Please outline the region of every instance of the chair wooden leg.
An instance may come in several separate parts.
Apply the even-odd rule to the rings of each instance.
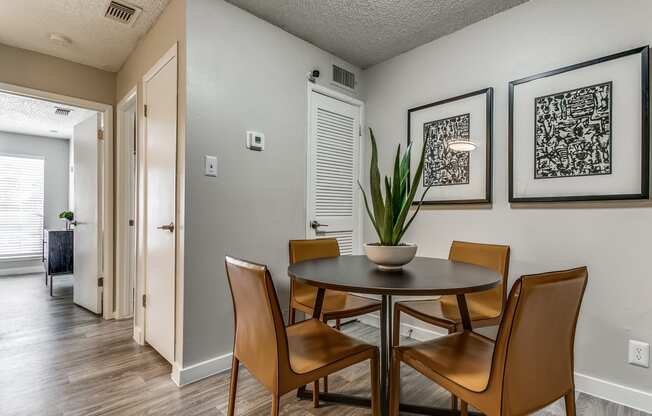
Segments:
[[[315,408],[319,408],[319,379],[318,379],[313,382],[313,389],[312,393],[313,399],[313,407]]]
[[[454,395],[452,395],[452,401],[451,408],[453,411],[457,411],[458,409],[458,398]]]
[[[461,407],[460,412],[461,416],[468,416],[468,405],[466,402],[462,401],[461,402]]]
[[[569,416],[575,416],[576,412],[575,407],[575,395],[574,390],[569,391],[565,396],[565,401],[566,415]]]
[[[341,321],[340,319],[336,319],[336,322],[335,327],[338,331],[341,330]]]
[[[390,416],[399,416],[400,394],[400,386],[401,382],[400,377],[400,359],[397,350],[393,350],[392,364],[390,372],[390,401],[389,406]]]
[[[370,361],[371,387],[371,406],[372,416],[380,416],[380,397],[379,374],[379,355],[376,351]]]
[[[272,399],[272,403],[271,416],[277,416],[279,415],[280,401],[280,396],[277,394],[273,394]]]
[[[228,407],[227,416],[234,416],[236,396],[238,379],[239,367],[239,360],[233,356],[232,362],[231,377],[229,395]]]
[[[392,347],[398,347],[400,343],[400,309],[401,308],[395,307],[395,313],[393,325],[392,343]]]
[[[324,392],[327,393],[328,393],[328,376],[327,376],[323,378],[324,384]]]
[[[291,307],[290,310],[289,320],[289,324],[292,325],[296,323],[296,309]]]

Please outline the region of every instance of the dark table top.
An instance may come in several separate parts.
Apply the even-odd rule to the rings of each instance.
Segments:
[[[417,257],[400,271],[381,271],[363,255],[356,256],[343,256],[299,262],[289,266],[288,274],[299,281],[318,287],[356,293],[395,295],[439,295],[473,293],[490,289],[496,287],[501,281],[498,273],[485,268],[464,263],[457,263],[444,259]]]

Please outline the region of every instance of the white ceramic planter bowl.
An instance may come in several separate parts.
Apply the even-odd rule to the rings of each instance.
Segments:
[[[406,264],[413,260],[417,251],[417,244],[405,243],[403,245],[395,246],[383,246],[376,244],[365,243],[364,246],[365,253],[370,261],[374,263],[382,270],[399,270]]]

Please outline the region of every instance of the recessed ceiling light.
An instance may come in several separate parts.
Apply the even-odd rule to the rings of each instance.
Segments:
[[[58,133],[58,130],[50,130],[51,133]]]
[[[70,39],[64,35],[62,34],[53,32],[49,34],[49,39],[51,42],[61,46],[67,46],[71,44],[72,43]]]

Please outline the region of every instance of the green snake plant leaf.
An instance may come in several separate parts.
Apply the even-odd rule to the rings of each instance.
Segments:
[[[370,138],[372,146],[372,152],[370,168],[370,190],[375,220],[379,229],[382,231],[385,227],[385,208],[381,191],[381,178],[378,166],[378,154],[376,141],[372,130],[370,127]]]
[[[367,196],[360,182],[358,180],[358,185],[362,193],[363,197],[364,204],[369,217],[376,232],[380,237],[381,233],[369,207]]]
[[[406,203],[402,207],[399,216],[395,221],[393,227],[392,234],[398,238],[403,232],[404,224],[411,204],[414,199],[417,189],[418,184],[421,178],[425,157],[425,146],[424,144],[421,154],[418,166],[413,179]]]
[[[415,211],[407,223],[403,228],[399,235],[395,237],[395,240],[399,242],[415,218],[421,207],[424,199],[427,193],[431,186],[428,186],[424,191]]]
[[[385,205],[385,222],[384,220],[385,227],[383,231],[383,235],[381,238],[381,243],[384,245],[392,245],[392,238],[393,230],[392,226],[393,222],[393,200],[392,202],[391,184],[389,178],[385,177],[386,202]]]
[[[400,162],[401,158],[400,152],[401,148],[400,144],[399,144],[395,158],[391,192],[392,196],[392,218],[397,218],[400,213],[402,202],[401,183]]]

